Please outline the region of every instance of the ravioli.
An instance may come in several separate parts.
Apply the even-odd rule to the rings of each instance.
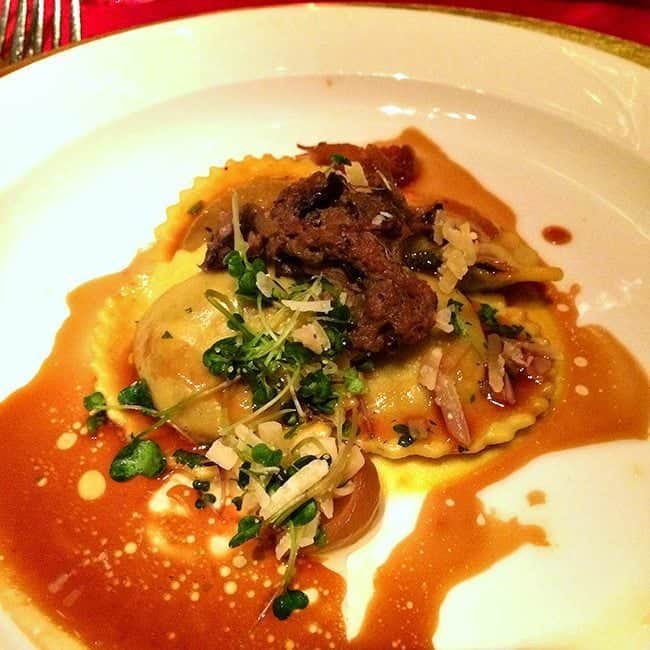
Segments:
[[[199,273],[198,267],[205,253],[204,240],[209,234],[209,224],[201,213],[205,205],[221,206],[229,203],[232,191],[252,186],[259,188],[270,185],[275,189],[313,171],[314,165],[308,159],[280,158],[267,155],[260,158],[247,157],[241,161],[228,161],[224,167],[213,167],[207,176],[196,178],[192,187],[180,193],[179,202],[167,209],[167,218],[155,231],[156,240],[142,268],[131,269],[119,291],[106,301],[99,313],[93,334],[91,367],[96,376],[96,390],[108,396],[114,396],[125,386],[137,378],[142,368],[157,386],[152,390],[157,407],[164,408],[187,396],[188,387],[196,380],[196,386],[203,385],[199,377],[205,378],[198,356],[196,368],[192,371],[167,359],[161,362],[167,369],[154,367],[153,361],[145,362],[134,347],[137,326],[148,310],[165,291]],[[109,408],[109,417],[124,429],[125,435],[145,428],[150,421],[138,413]],[[196,439],[202,439],[201,431],[223,421],[219,410],[209,422],[197,424]],[[203,400],[179,415],[179,429],[186,424],[185,417],[205,404]],[[218,321],[218,314],[204,301],[205,312]],[[165,318],[164,305],[171,300],[167,297],[155,312]],[[160,377],[170,377],[173,366],[178,374],[165,385]],[[173,325],[169,322],[167,327],[157,328],[161,336]],[[210,402],[219,406],[221,397],[214,397]],[[140,341],[148,337],[141,327]],[[166,349],[177,348],[181,336],[178,340]],[[216,283],[223,285],[225,277]]]
[[[474,211],[451,200],[448,220],[455,225],[467,221],[479,235],[477,258],[452,291],[442,291],[440,278],[419,274],[435,292],[441,316],[446,305],[454,305],[453,314],[462,320],[462,335],[434,327],[426,341],[377,358],[375,370],[363,374],[366,390],[355,399],[361,409],[359,443],[365,451],[393,458],[412,456],[436,458],[451,454],[480,452],[484,447],[511,441],[517,432],[534,424],[561,392],[563,380],[562,341],[547,305],[540,298],[507,301],[501,293],[481,294],[524,282],[548,282],[562,277],[559,270],[546,266],[515,232],[489,222]],[[232,333],[223,314],[206,300],[206,290],[216,290],[237,304],[234,280],[225,272],[205,272],[198,269],[213,233],[231,224],[233,190],[242,202],[269,211],[279,193],[291,183],[312,173],[317,167],[306,158],[264,158],[229,163],[197,181],[168,212],[168,221],[157,232],[158,241],[165,243],[173,257],[158,262],[149,273],[135,276],[102,310],[94,338],[94,365],[98,391],[111,396],[138,376],[147,382],[157,410],[162,411],[175,407],[169,421],[196,444],[215,441],[225,427],[250,415],[253,405],[250,388],[240,382],[218,389],[227,379],[213,375],[203,363],[203,354],[215,341]],[[506,403],[491,390],[486,375],[490,345],[479,316],[479,306],[488,305],[499,312],[500,319],[519,324],[527,340],[501,340],[502,353],[508,344],[521,355],[521,346],[534,348],[526,363],[542,358],[548,364],[538,375],[521,365],[521,380],[509,382],[503,391],[517,394],[517,401]],[[110,409],[109,416],[128,432],[141,430],[146,419],[139,414]],[[354,363],[353,354],[343,353],[343,365]],[[434,385],[427,386],[426,373],[436,375]],[[255,310],[244,307],[248,319],[256,319]],[[469,434],[458,434],[458,417]],[[498,361],[503,369],[505,361],[499,352]]]
[[[495,404],[488,399],[481,387],[484,382],[485,342],[473,310],[467,312],[474,334],[462,340],[439,335],[415,350],[408,350],[380,365],[368,379],[368,391],[365,397],[365,415],[368,425],[359,439],[366,451],[395,459],[411,456],[437,458],[452,454],[478,452],[489,446],[510,442],[518,432],[533,425],[561,395],[564,384],[564,360],[560,352],[563,346],[559,327],[550,309],[541,303],[529,302],[507,308],[501,295],[473,294],[471,301],[500,306],[499,313],[511,317],[516,322],[524,322],[526,329],[547,340],[555,356],[553,368],[542,380],[519,382],[515,389],[519,397],[514,405]],[[457,357],[452,379],[471,433],[471,445],[464,447],[450,435],[434,394],[420,383],[421,369],[427,358],[436,349],[444,356]],[[405,446],[399,432],[400,425],[407,425],[414,441]]]

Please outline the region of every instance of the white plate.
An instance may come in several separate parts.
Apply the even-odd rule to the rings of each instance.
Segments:
[[[0,78],[0,301],[3,317],[0,321],[0,397],[29,380],[50,348],[53,335],[66,313],[65,294],[82,281],[125,266],[137,248],[145,245],[179,191],[210,166],[247,153],[293,153],[296,144],[330,140],[362,142],[392,136],[409,124],[421,128],[519,214],[521,232],[550,262],[564,267],[568,283],[579,282],[582,288],[578,301],[583,321],[605,323],[650,368],[648,272],[650,217],[650,70],[569,41],[485,21],[419,10],[310,5],[225,13],[169,22],[85,44]],[[510,496],[539,474],[547,490],[564,490],[565,510],[547,512],[543,522],[560,549],[551,563],[539,549],[523,548],[484,574],[456,588],[445,602],[436,639],[437,648],[593,645],[602,635],[604,617],[621,632],[615,646],[643,647],[650,637],[639,608],[650,600],[648,481],[626,479],[631,461],[650,465],[649,444],[638,442],[603,445],[542,458],[505,481]],[[572,245],[554,248],[539,236],[543,225],[563,224],[575,234]],[[485,503],[507,515],[520,514],[500,485],[484,496]],[[594,480],[604,453],[610,460],[608,498],[598,494]],[[17,634],[7,631],[10,648],[24,647]]]

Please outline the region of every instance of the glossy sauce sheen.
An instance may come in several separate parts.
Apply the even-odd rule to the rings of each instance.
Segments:
[[[577,327],[574,296],[549,291],[563,329],[567,356],[589,359],[586,367],[567,362],[567,385],[560,399],[537,425],[498,451],[476,469],[433,489],[427,496],[414,531],[397,546],[375,576],[375,591],[358,638],[347,642],[340,606],[346,589],[342,578],[308,557],[300,560],[295,586],[318,596],[308,609],[281,623],[270,614],[254,625],[280,580],[274,555],[250,545],[225,553],[215,540],[231,537],[234,514],[193,509],[194,492],[179,486],[170,491],[180,514],[159,515],[148,511],[148,501],[162,482],[139,478],[121,485],[107,479],[108,465],[123,443],[120,431],[107,427],[94,439],[83,433],[82,397],[93,390],[94,378],[89,369],[89,344],[94,316],[103,303],[126,279],[126,272],[90,282],[70,294],[71,315],[58,334],[52,355],[34,380],[0,405],[0,435],[11,455],[0,476],[0,545],[6,572],[44,611],[90,646],[128,650],[155,648],[376,648],[380,647],[431,648],[441,603],[452,586],[482,571],[525,544],[547,544],[543,529],[498,520],[483,513],[476,493],[543,453],[598,442],[647,436],[648,396],[646,375],[614,337],[596,327]],[[415,203],[446,196],[474,205],[482,214],[504,225],[514,225],[514,213],[435,147],[410,130],[404,137],[424,152],[423,175],[409,193]],[[96,500],[81,500],[78,490],[78,480],[91,469],[106,477],[105,490]],[[173,431],[164,431],[159,440],[168,454],[182,443]],[[544,494],[530,494],[530,506],[543,502]],[[146,254],[133,264],[146,266]]]

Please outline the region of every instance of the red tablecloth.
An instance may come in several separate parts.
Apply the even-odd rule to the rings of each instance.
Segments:
[[[650,46],[650,0],[595,2],[551,0],[535,0],[528,2],[512,0],[465,0],[459,3],[448,0],[410,0],[409,4],[437,5],[503,12],[555,22],[592,30],[626,39]],[[247,7],[297,3],[304,0],[184,0],[81,0],[82,29],[84,38],[107,34],[136,26],[140,26],[172,18],[194,15],[213,11]],[[64,28],[63,43],[69,39]],[[395,4],[400,4],[399,0],[387,0]],[[9,22],[14,22],[11,14]],[[46,0],[46,13],[49,5]],[[8,46],[5,42],[5,52]]]
[[[510,13],[552,21],[589,29],[650,45],[650,1],[622,2],[582,2],[551,0],[537,0],[530,2],[510,0],[467,0],[460,2],[438,0],[430,3],[424,2],[419,3],[463,7]],[[289,4],[264,0],[159,0],[140,2],[133,0],[124,0],[120,2],[92,2],[82,3],[82,23],[85,36],[95,36],[138,25],[142,25],[169,18],[192,15],[221,9],[278,4]]]

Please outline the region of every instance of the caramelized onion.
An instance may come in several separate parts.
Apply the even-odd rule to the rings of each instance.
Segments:
[[[354,488],[351,494],[335,500],[335,506],[333,518],[322,523],[327,536],[327,544],[324,550],[328,551],[342,546],[351,544],[357,540],[368,530],[375,519],[379,508],[381,488],[378,475],[374,464],[366,457],[366,462],[352,480]]]

